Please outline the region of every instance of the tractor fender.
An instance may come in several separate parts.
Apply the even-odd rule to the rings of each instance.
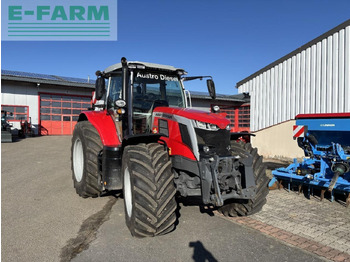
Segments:
[[[121,145],[121,143],[117,135],[116,128],[115,124],[111,115],[106,112],[106,110],[102,110],[104,111],[86,111],[81,113],[79,117],[78,122],[83,121],[88,121],[95,127],[99,134],[102,142],[104,146],[115,147],[117,147]]]

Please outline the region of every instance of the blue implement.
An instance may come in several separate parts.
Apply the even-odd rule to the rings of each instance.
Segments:
[[[274,177],[270,182],[269,186],[271,186],[277,181],[283,181],[287,182],[289,188],[291,183],[297,183],[300,185],[305,185],[312,188],[317,187],[321,189],[321,200],[326,189],[331,193],[333,199],[334,192],[348,194],[347,201],[347,207],[350,203],[350,113],[339,113],[337,114],[306,114],[296,116],[296,125],[295,130],[306,130],[303,134],[299,132],[297,135],[298,146],[304,150],[305,157],[300,163],[296,160],[286,168],[279,168],[271,172]]]

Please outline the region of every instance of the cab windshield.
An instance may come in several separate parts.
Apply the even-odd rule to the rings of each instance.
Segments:
[[[170,75],[157,73],[139,72],[135,72],[133,82],[133,106],[136,111],[148,112],[151,108],[155,100],[165,105],[173,107],[185,107],[185,103],[181,84],[177,75]],[[121,74],[111,76],[109,86],[109,93],[107,102],[109,107],[114,107],[114,102],[119,99],[122,99],[122,78]]]
[[[134,72],[133,87],[133,130],[134,134],[142,134],[151,132],[152,124],[152,111],[158,106],[185,107],[182,87],[177,75],[171,75],[159,73],[139,71],[140,72]]]
[[[177,75],[172,75],[157,73],[146,72],[142,71],[143,72],[135,72],[133,82],[133,98],[134,110],[137,111],[148,112],[154,104],[155,102],[164,106],[180,107],[184,107],[184,100],[182,88],[179,79]]]

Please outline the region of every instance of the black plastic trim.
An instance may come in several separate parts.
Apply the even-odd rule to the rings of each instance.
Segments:
[[[167,120],[159,119],[158,122],[159,129],[159,133],[164,134],[165,137],[169,137],[169,133],[168,122]]]
[[[183,124],[179,123],[179,127],[181,135],[182,141],[185,144],[193,151],[192,143],[187,126]]]
[[[102,156],[102,179],[103,185],[106,190],[115,190],[122,189],[121,163],[122,161],[122,148],[120,147],[112,147],[104,146]]]
[[[163,134],[137,134],[139,135],[126,136],[123,141],[122,146],[123,144],[123,148],[128,145],[135,145],[141,143],[155,143],[159,142],[161,136],[163,136]]]
[[[187,158],[182,156],[177,155],[171,157],[172,163],[172,167],[176,169],[187,171],[192,173],[198,176],[200,176],[198,164],[198,162],[194,160],[191,160]]]

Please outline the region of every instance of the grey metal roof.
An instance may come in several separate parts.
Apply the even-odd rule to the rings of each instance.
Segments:
[[[17,71],[7,70],[1,70],[1,79],[4,80],[21,81],[35,83],[56,85],[71,86],[79,87],[94,88],[95,80],[91,80],[78,78],[61,76],[52,75],[44,74],[33,73]]]
[[[307,43],[288,54],[275,61],[256,72],[252,74],[244,79],[236,83],[236,88],[237,88],[243,84],[259,75],[264,72],[270,69],[291,57],[303,51],[331,35],[350,25],[350,19],[323,34]]]
[[[184,71],[185,73],[185,70],[180,68],[176,68],[172,66],[145,62],[135,61],[128,61],[127,64],[130,65],[135,64],[142,65],[148,68],[158,69],[170,71],[174,72],[179,71]],[[121,63],[117,63],[108,67],[104,70],[104,73],[110,73],[114,71],[122,68],[122,64]]]

